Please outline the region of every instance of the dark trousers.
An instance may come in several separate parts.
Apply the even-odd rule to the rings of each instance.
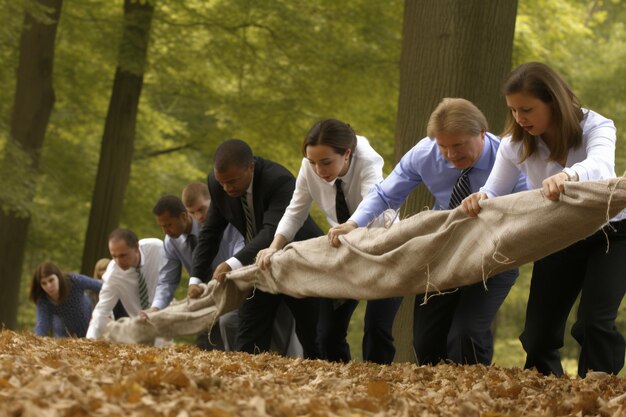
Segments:
[[[392,332],[393,322],[402,299],[401,297],[376,300],[371,300],[367,302],[364,324],[364,333],[362,345],[363,360],[381,364],[391,364],[395,355],[395,348]],[[318,326],[318,342],[322,358],[333,361],[347,362],[351,359],[350,348],[346,340],[347,333],[351,317],[359,301],[354,300],[346,300],[339,308],[334,308],[334,301],[329,299],[322,299],[320,303],[320,318]]]
[[[221,335],[220,330],[220,326],[218,321],[216,321],[211,328],[209,334],[209,330],[199,333],[196,338],[196,346],[201,349],[207,351],[216,350],[225,351],[224,344]]]
[[[508,294],[519,273],[517,268],[493,276],[487,280],[487,290],[482,282],[456,289],[456,291],[430,297],[423,306],[424,294],[416,296],[414,311],[413,343],[418,364],[436,364],[443,360],[449,360],[461,364],[491,364],[493,356],[493,337],[491,326],[498,310]]]
[[[533,270],[524,330],[520,338],[527,355],[525,368],[535,368],[543,374],[563,375],[559,350],[562,346],[567,318],[577,296],[581,294],[577,320],[570,331],[581,347],[577,373],[583,378],[589,369],[616,374],[623,368],[626,345],[624,338],[616,328],[615,323],[619,307],[626,290],[626,221],[611,223],[615,230],[608,226],[591,236],[547,257],[535,262]]]
[[[319,313],[319,298],[306,298],[298,299],[284,295],[268,293],[255,289],[250,298],[239,307],[239,328],[237,336],[236,350],[251,353],[268,352],[270,348],[272,329],[277,308],[283,299],[293,315],[296,325],[296,334],[303,348],[305,358],[310,359],[320,358],[316,343],[317,333],[317,325]]]

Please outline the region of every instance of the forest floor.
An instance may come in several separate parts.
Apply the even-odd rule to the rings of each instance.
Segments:
[[[593,372],[586,379],[545,377],[533,371],[509,368],[442,364],[434,367],[409,364],[378,365],[360,362],[342,364],[286,358],[271,354],[250,355],[241,353],[204,352],[187,345],[172,345],[160,348],[76,339],[56,339],[35,337],[30,333],[15,333],[7,330],[0,332],[0,416],[30,417],[67,416],[157,416],[177,417],[198,416],[370,416],[523,416],[580,415],[626,416],[626,379]]]

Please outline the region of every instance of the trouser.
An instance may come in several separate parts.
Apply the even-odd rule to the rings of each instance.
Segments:
[[[201,349],[206,351],[217,350],[225,350],[224,343],[221,336],[219,326],[217,322],[211,328],[210,330],[204,331],[198,334],[196,338],[196,346]]]
[[[527,355],[525,368],[535,368],[543,374],[563,375],[559,350],[563,345],[567,317],[579,294],[580,301],[576,322],[570,331],[581,347],[577,373],[583,378],[589,369],[616,374],[623,368],[626,342],[616,327],[615,322],[621,302],[626,291],[626,221],[612,223],[588,238],[535,262],[533,269],[524,330],[520,338]]]
[[[395,316],[402,301],[402,297],[367,301],[364,323],[364,333],[362,347],[364,360],[382,364],[391,364],[395,355],[395,349],[392,329]],[[359,301],[354,300],[347,300],[336,309],[335,300],[327,299],[322,299],[320,303],[320,318],[318,326],[318,343],[320,347],[320,353],[323,358],[332,361],[348,362],[351,358],[350,348],[346,338],[351,317]]]
[[[458,288],[439,295],[430,294],[427,303],[422,305],[424,298],[424,294],[416,296],[414,311],[413,343],[418,364],[436,364],[446,359],[461,364],[491,364],[493,356],[493,336],[491,327],[496,314],[509,292],[519,273],[518,269],[512,269],[493,276],[486,281],[487,290],[482,282]]]
[[[269,351],[273,324],[277,309],[281,301],[284,301],[293,315],[296,325],[296,334],[302,346],[305,358],[312,359],[320,358],[316,344],[317,332],[317,324],[319,312],[319,298],[307,298],[297,299],[286,295],[266,293],[256,288],[250,298],[239,307],[239,328],[236,345],[237,350],[250,353],[256,353]]]
[[[276,312],[272,333],[270,346],[270,350],[279,354],[290,357],[303,357],[303,349],[295,333],[295,322],[292,314],[284,302],[281,302]],[[238,310],[234,310],[220,317],[219,324],[221,336],[224,343],[224,347],[226,351],[231,351],[235,350],[236,346],[237,335],[239,327],[239,319]]]

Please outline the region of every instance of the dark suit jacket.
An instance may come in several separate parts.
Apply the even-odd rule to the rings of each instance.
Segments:
[[[243,265],[248,265],[253,263],[258,252],[271,244],[278,224],[291,200],[295,187],[295,178],[286,168],[279,164],[256,156],[253,180],[253,200],[255,221],[257,233],[252,240],[245,245],[243,249],[234,255]],[[228,196],[211,172],[208,177],[208,185],[212,201],[193,256],[191,276],[199,278],[206,282],[211,279],[212,275],[211,263],[217,253],[223,232],[229,223],[238,229],[242,235],[246,236],[246,223],[240,199]],[[295,237],[295,241],[321,236],[323,233],[309,216],[304,224]]]

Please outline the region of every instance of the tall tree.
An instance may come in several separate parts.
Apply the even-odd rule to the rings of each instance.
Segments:
[[[0,169],[0,176],[3,180],[3,186],[0,195],[0,287],[0,323],[9,328],[15,328],[17,319],[18,297],[28,230],[31,218],[30,209],[35,193],[35,179],[46,130],[55,99],[53,84],[53,65],[57,27],[63,0],[39,0],[33,9],[25,12],[20,43],[20,53],[10,132]]]
[[[400,89],[395,140],[395,161],[399,160],[425,134],[427,122],[431,112],[443,97],[463,97],[475,103],[485,114],[493,130],[497,132],[502,128],[506,108],[499,94],[500,83],[510,69],[517,4],[517,0],[471,0],[405,0],[402,48],[400,66]],[[412,345],[412,317],[414,297],[406,297],[396,319],[394,327],[398,350],[395,361],[414,361]],[[414,213],[433,203],[426,190],[422,189],[410,197],[404,208],[405,213]]]
[[[118,226],[123,206],[126,188],[129,180],[133,156],[137,116],[146,62],[154,5],[148,1],[124,0],[123,33],[119,49],[118,64],[116,70],[109,107],[105,123],[98,168],[89,219],[81,268],[82,273],[89,274],[97,260],[101,257],[108,256],[107,239],[109,232]]]

